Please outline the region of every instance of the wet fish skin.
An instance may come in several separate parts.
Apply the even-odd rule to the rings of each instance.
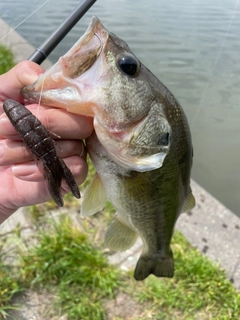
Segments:
[[[95,16],[90,26],[83,37],[62,57],[33,84],[23,88],[22,93],[25,98],[33,102],[37,101],[41,98],[41,103],[50,106],[64,108],[73,113],[82,114],[94,117],[94,127],[100,141],[114,159],[122,166],[139,171],[151,170],[161,166],[170,146],[165,143],[161,144],[161,139],[152,134],[146,145],[146,139],[137,139],[145,129],[144,125],[146,118],[153,121],[158,125],[158,129],[164,137],[171,134],[171,129],[168,124],[162,105],[156,103],[154,85],[155,77],[138,60],[130,50],[126,43],[113,34],[108,32]],[[136,74],[129,76],[121,70],[124,61],[130,60],[136,64]],[[163,85],[160,89],[165,95],[166,89]],[[92,63],[87,63],[89,58]],[[85,70],[88,64],[89,69]]]
[[[99,142],[99,141],[94,133],[87,141],[87,145],[88,151],[100,178],[105,188],[107,196],[115,207],[117,211],[117,215],[107,231],[105,237],[106,246],[117,251],[122,251],[127,249],[133,245],[139,234],[143,242],[143,252],[139,260],[135,269],[134,276],[136,280],[142,280],[152,273],[160,277],[172,277],[174,272],[173,257],[170,245],[175,223],[180,213],[184,211],[184,207],[190,197],[190,205],[185,209],[189,209],[194,206],[194,201],[189,184],[190,174],[188,166],[191,165],[192,159],[191,147],[184,155],[184,150],[178,154],[178,148],[171,150],[166,158],[162,167],[158,169],[145,172],[140,172],[128,170],[120,166],[110,158],[108,154]],[[182,140],[182,134],[176,132],[177,140],[171,143],[176,148],[175,144]],[[87,193],[95,194],[91,189]],[[84,213],[85,209],[83,202],[82,212]],[[84,201],[88,201],[86,193]]]
[[[143,243],[143,251],[136,266],[134,276],[136,280],[144,280],[150,273],[160,277],[172,277],[174,273],[173,255],[170,246],[175,223],[180,213],[193,207],[195,203],[190,186],[190,175],[192,163],[192,146],[190,130],[184,112],[179,103],[165,86],[145,67],[141,63],[131,51],[126,43],[115,35],[108,32],[97,18],[93,18],[89,28],[79,42],[35,83],[23,89],[23,95],[36,103],[41,91],[41,101],[51,106],[64,108],[73,113],[84,114],[94,117],[95,133],[87,139],[87,147],[97,174],[86,190],[81,208],[81,215],[86,216],[96,213],[104,207],[106,199],[110,200],[118,212],[106,232],[105,239],[106,246],[114,250],[125,250],[132,246],[139,235]]]

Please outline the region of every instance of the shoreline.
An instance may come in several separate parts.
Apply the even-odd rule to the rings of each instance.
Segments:
[[[196,200],[196,207],[189,212],[181,214],[177,222],[176,227],[189,241],[195,247],[213,261],[219,263],[222,268],[226,270],[227,276],[236,288],[240,291],[240,252],[239,248],[240,238],[240,219],[232,212],[228,209],[209,193],[200,186],[194,181],[192,181],[192,190]],[[23,60],[25,60],[34,52],[35,48],[31,45],[22,37],[0,18],[0,43],[10,48],[13,52],[17,63]],[[133,247],[125,252],[115,254],[110,258],[110,262],[117,264],[123,269],[127,270],[135,265],[141,249],[141,243],[138,241]],[[0,226],[0,233],[12,230],[19,222],[22,225],[29,225],[29,222],[24,214],[22,209],[20,209]],[[42,65],[46,70],[53,64],[47,60]],[[8,33],[9,33],[3,40],[2,38]]]
[[[15,58],[15,62],[17,63],[24,60],[27,60],[30,56],[35,50],[35,48],[30,44],[19,34],[8,25],[5,21],[0,18],[0,43],[4,45],[10,49],[13,53]],[[52,64],[47,58],[42,64],[42,67],[45,69],[49,68]]]

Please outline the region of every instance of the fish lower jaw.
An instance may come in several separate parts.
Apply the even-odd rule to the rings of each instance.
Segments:
[[[26,88],[25,86],[21,91],[21,93],[24,97],[26,99],[30,102],[37,103],[41,102],[40,101],[40,92],[32,90],[28,90],[27,86]]]

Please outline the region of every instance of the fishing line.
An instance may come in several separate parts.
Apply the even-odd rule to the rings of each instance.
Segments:
[[[97,33],[94,33],[95,36],[99,39],[101,47],[100,46],[100,51],[97,56],[98,57],[99,57],[102,51],[103,45],[101,39]]]
[[[17,25],[12,29],[5,35],[0,39],[1,42],[4,38],[5,38],[15,30],[28,19],[40,9],[48,2],[51,0],[47,0],[42,4],[30,14]],[[44,76],[43,81],[41,87],[40,95],[37,109],[37,118],[39,113],[40,108],[40,104],[42,97],[44,81],[45,81],[45,77]]]
[[[203,103],[205,100],[208,90],[210,81],[213,74],[214,69],[215,69],[221,55],[230,31],[234,19],[236,14],[238,5],[240,0],[237,0],[235,6],[234,11],[229,22],[222,41],[221,45],[216,58],[213,65],[211,69],[211,76],[209,76],[208,80],[205,85],[203,91],[203,92],[199,105],[197,109],[194,117],[191,123],[192,128],[197,118],[198,117],[200,112],[203,107]]]
[[[44,74],[43,77],[43,81],[42,81],[40,93],[39,98],[37,110],[37,113],[36,118],[38,118],[40,107],[41,102],[42,98],[44,84],[46,76]],[[36,120],[37,122],[37,119]]]
[[[43,77],[43,80],[41,86],[40,94],[39,98],[38,107],[40,107],[42,96],[43,92],[43,88],[46,76],[45,74]]]
[[[43,76],[43,81],[42,81],[40,93],[38,103],[36,117],[36,122],[39,115],[41,103],[43,92],[44,83],[46,78],[46,75],[45,74],[41,75]],[[54,132],[48,130],[49,133],[54,136],[58,138],[59,139],[62,137],[60,136]],[[63,151],[60,146],[57,145],[57,146],[62,153]],[[55,141],[54,142],[55,144]]]
[[[6,37],[12,32],[16,29],[30,17],[35,13],[41,8],[48,2],[51,0],[47,0],[35,10],[28,16],[23,20],[16,26],[5,35],[0,39],[1,42],[5,37]]]

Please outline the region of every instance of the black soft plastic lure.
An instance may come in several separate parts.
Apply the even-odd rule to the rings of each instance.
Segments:
[[[58,206],[63,206],[63,200],[61,194],[61,185],[62,179],[65,179],[71,190],[71,191],[76,198],[80,198],[80,193],[76,182],[71,172],[62,159],[57,156],[54,142],[47,130],[35,116],[25,107],[16,101],[9,99],[4,102],[3,108],[10,121],[23,140],[25,144],[36,158],[40,159],[43,163],[43,168],[48,184],[48,189],[52,197]]]

